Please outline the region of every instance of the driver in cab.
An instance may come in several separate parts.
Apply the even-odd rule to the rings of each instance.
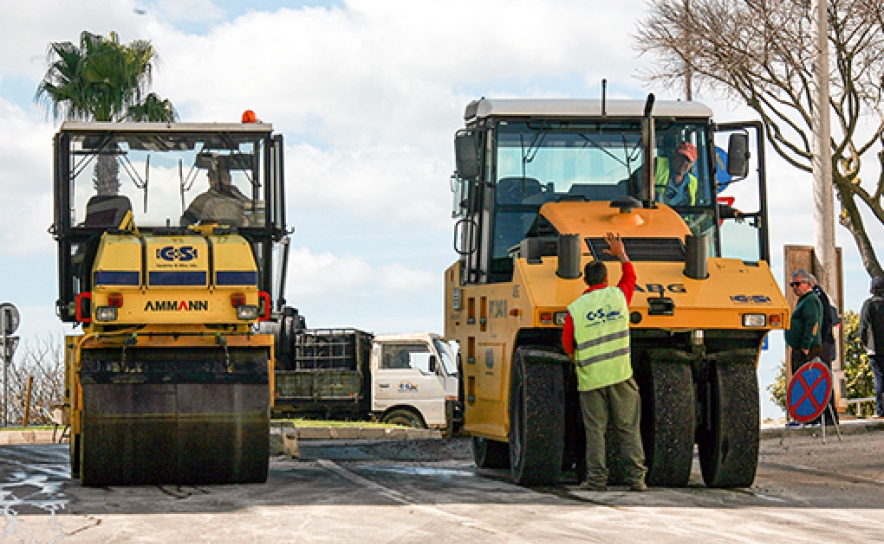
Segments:
[[[657,159],[655,171],[655,197],[657,201],[672,206],[695,206],[699,182],[697,178],[691,171],[698,156],[697,148],[689,142],[683,142],[675,150],[670,158],[661,157]]]
[[[238,227],[248,226],[248,221],[245,215],[245,211],[251,208],[251,201],[232,184],[229,172],[217,164],[213,164],[208,168],[209,190],[197,196],[191,203],[180,219],[180,226],[184,227],[199,223],[215,223]]]

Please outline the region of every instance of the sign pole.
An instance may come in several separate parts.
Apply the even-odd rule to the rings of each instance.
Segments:
[[[8,355],[7,314],[5,308],[0,310],[0,349],[2,349],[3,375],[3,408],[2,425],[5,429],[8,423],[7,412],[8,386]]]
[[[9,422],[8,413],[8,389],[9,366],[18,344],[18,336],[11,336],[18,328],[20,320],[20,315],[17,308],[12,303],[2,303],[0,306],[0,358],[3,364],[3,382],[2,427],[7,427]]]

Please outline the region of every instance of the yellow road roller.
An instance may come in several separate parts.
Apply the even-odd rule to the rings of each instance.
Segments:
[[[266,481],[268,468],[269,427],[275,337],[257,332],[259,322],[268,318],[275,305],[280,306],[287,239],[283,177],[283,140],[268,123],[65,123],[54,138],[54,221],[51,232],[58,244],[58,317],[75,328],[66,338],[65,399],[71,414],[70,453],[72,475],[88,486],[152,484],[216,484]]]

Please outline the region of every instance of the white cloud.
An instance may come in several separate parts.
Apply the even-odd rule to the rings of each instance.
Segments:
[[[52,166],[51,127],[41,124],[37,125],[25,115],[19,107],[0,98],[0,209],[4,210],[0,217],[0,248],[3,254],[19,255],[36,251],[51,251],[52,239],[46,232],[52,221]]]

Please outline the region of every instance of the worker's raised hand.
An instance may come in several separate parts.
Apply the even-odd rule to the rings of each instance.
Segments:
[[[610,249],[605,249],[605,252],[614,256],[622,262],[630,261],[626,253],[625,248],[619,233],[609,232],[605,235],[605,240]]]

